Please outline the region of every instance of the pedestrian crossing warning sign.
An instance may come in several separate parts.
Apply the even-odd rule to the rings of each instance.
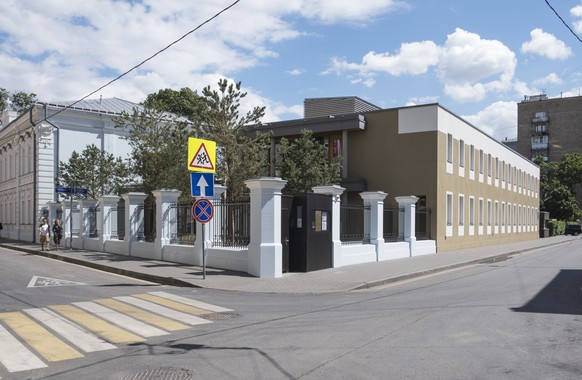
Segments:
[[[188,170],[192,171],[201,172],[215,173],[216,153],[216,143],[213,141],[194,138],[188,138]]]

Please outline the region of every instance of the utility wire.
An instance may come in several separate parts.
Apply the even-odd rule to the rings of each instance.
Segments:
[[[171,47],[179,42],[191,34],[195,32],[205,25],[218,17],[223,13],[227,11],[242,0],[237,0],[200,24],[196,27],[168,45],[151,56],[145,59],[133,67],[87,95],[69,105],[68,105],[61,109],[57,112],[40,120],[39,123],[46,120],[50,117],[53,117],[66,110],[70,108],[89,97],[120,79],[154,58],[158,55],[167,50]]]
[[[555,14],[562,22],[566,27],[578,40],[578,41],[582,43],[582,39],[576,34],[564,20],[552,6],[549,2],[548,0],[545,0],[545,2]]]

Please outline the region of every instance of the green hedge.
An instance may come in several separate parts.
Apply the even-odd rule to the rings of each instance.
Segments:
[[[550,231],[550,236],[554,236],[563,235],[565,232],[566,222],[562,221],[554,220],[550,220],[548,223]]]

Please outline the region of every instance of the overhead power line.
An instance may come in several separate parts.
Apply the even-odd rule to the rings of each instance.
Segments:
[[[72,107],[82,101],[91,96],[115,82],[133,71],[143,65],[182,40],[202,27],[218,17],[223,13],[227,11],[242,0],[236,0],[234,2],[203,22],[193,29],[189,31],[179,38],[175,40],[165,47],[152,55],[118,76],[85,96],[61,109],[49,117],[53,117],[62,112]],[[38,122],[46,121],[49,116],[47,116]]]
[[[582,40],[570,27],[559,14],[553,7],[549,2],[548,0],[545,0],[545,2],[555,14],[562,22],[566,27],[578,40],[578,41],[582,43]]]

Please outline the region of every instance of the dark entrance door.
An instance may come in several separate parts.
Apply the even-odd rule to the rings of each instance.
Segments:
[[[289,271],[294,272],[307,272],[333,267],[333,251],[331,227],[332,219],[332,205],[331,196],[327,195],[310,193],[295,194],[293,201],[291,216],[291,226],[289,260]]]
[[[282,272],[285,273],[289,272],[289,258],[290,236],[290,225],[291,211],[293,200],[293,195],[283,195],[281,199],[281,233],[282,255]]]

